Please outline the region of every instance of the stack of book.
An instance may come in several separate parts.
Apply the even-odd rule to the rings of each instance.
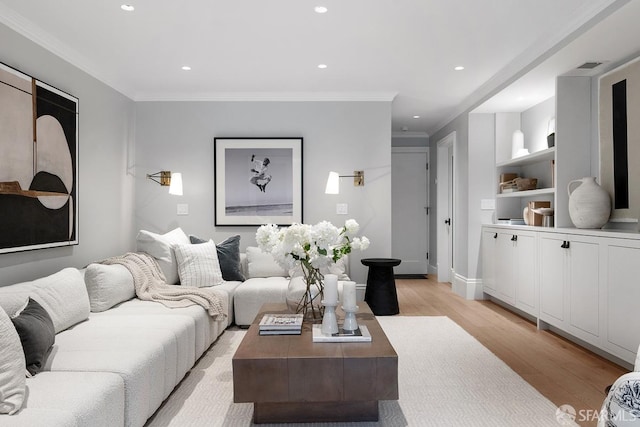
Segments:
[[[297,335],[301,334],[303,319],[303,314],[279,314],[265,314],[259,324],[259,335]]]

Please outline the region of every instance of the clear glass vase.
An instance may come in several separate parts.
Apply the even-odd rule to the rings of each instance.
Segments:
[[[322,320],[324,309],[322,304],[324,287],[323,282],[323,276],[318,269],[305,262],[301,262],[302,276],[296,276],[291,278],[288,286],[286,298],[287,305],[290,311],[294,313],[302,313],[305,320],[311,321]]]

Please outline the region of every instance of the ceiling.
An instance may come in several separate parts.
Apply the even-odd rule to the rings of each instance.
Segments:
[[[0,21],[136,101],[161,100],[392,100],[392,131],[423,137],[434,132],[464,110],[477,104],[555,47],[567,44],[566,38],[624,4],[629,0],[347,0],[238,0],[234,1],[192,0],[184,2],[160,0],[57,0],[0,0]],[[593,56],[588,55],[578,61],[574,57],[546,71],[553,75],[560,74]],[[126,2],[136,8],[131,12],[123,11],[119,6]],[[327,6],[327,13],[315,13],[314,6]],[[191,66],[190,72],[181,70],[184,65]],[[459,65],[466,67],[461,71],[453,71]]]

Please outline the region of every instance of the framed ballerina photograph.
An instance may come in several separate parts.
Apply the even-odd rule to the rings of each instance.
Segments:
[[[303,222],[302,209],[302,138],[285,137],[281,138],[251,138],[230,137],[226,138],[214,138],[215,196],[215,226],[253,226],[271,223],[282,225],[289,225]]]

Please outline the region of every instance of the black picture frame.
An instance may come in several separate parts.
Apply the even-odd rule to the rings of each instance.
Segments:
[[[215,226],[256,226],[271,223],[285,226],[303,222],[303,137],[282,137],[278,138],[264,137],[253,138],[235,137],[214,137]]]

